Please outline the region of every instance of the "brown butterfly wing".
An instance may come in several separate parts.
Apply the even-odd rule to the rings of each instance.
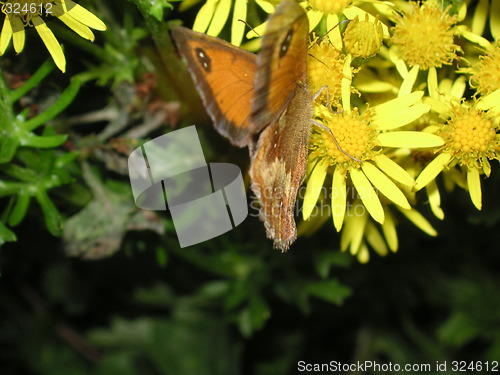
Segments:
[[[256,133],[268,125],[275,122],[289,104],[298,83],[305,84],[307,79],[307,70],[306,61],[308,44],[309,26],[307,15],[301,6],[293,1],[283,1],[276,9],[269,19],[266,32],[262,39],[262,47],[257,58],[257,72],[255,78],[255,96],[252,102],[252,127]]]
[[[251,140],[253,133],[249,126],[251,118],[251,101],[254,95],[254,85],[256,69],[256,56],[221,39],[205,35],[180,26],[172,26],[172,35],[179,52],[185,62],[199,92],[206,110],[218,131],[235,145],[241,147],[246,146]]]
[[[285,252],[296,238],[296,227],[294,219],[294,212],[297,193],[305,173],[309,138],[313,111],[311,96],[307,87],[307,63],[308,21],[305,12],[297,3],[283,2],[278,7],[269,21],[267,30],[262,42],[263,46],[258,58],[256,80],[256,96],[253,102],[253,125],[259,127],[268,121],[272,122],[261,134],[257,144],[253,151],[250,173],[252,181],[252,188],[261,204],[260,216],[265,225],[267,236],[275,241],[273,246]]]
[[[294,212],[297,193],[305,173],[312,114],[311,97],[305,85],[299,85],[284,114],[277,121],[266,128],[260,136],[252,158],[250,173],[252,183],[251,187],[261,204],[260,218],[264,223],[268,237],[274,241],[274,247],[285,252],[296,238],[296,227],[294,219]]]

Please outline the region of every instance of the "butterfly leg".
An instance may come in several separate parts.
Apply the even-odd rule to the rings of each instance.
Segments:
[[[326,85],[324,85],[314,94],[312,98],[313,102],[321,95],[323,91],[326,91],[326,104],[325,104],[328,108],[330,102],[328,86]]]
[[[361,163],[363,162],[359,159],[351,155],[342,148],[336,139],[331,129],[323,124],[315,120],[312,120],[313,124],[330,134],[333,140],[339,151],[346,155],[348,157],[357,162]]]

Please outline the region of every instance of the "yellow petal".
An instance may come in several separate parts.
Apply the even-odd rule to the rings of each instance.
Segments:
[[[415,183],[414,179],[409,175],[407,171],[385,155],[383,154],[378,154],[375,158],[375,162],[378,167],[381,170],[390,177],[400,183],[409,186],[413,186]]]
[[[231,0],[219,0],[218,4],[215,10],[210,26],[207,31],[207,34],[211,36],[218,36],[227,22],[228,18],[231,8],[232,3]]]
[[[3,55],[6,49],[9,44],[12,37],[12,29],[10,20],[8,16],[5,16],[4,22],[2,28],[0,35],[0,56]]]
[[[376,123],[380,130],[385,130],[397,128],[401,127],[408,124],[421,117],[421,116],[429,111],[431,107],[427,104],[417,104],[405,109],[401,109],[398,111],[394,112],[392,116],[386,116],[377,118]]]
[[[381,130],[390,129],[401,126],[401,124],[395,125],[391,125],[393,121],[392,118],[393,117],[400,112],[403,112],[418,103],[424,95],[424,91],[418,91],[410,94],[393,99],[386,102],[382,104],[377,105],[373,107],[374,114],[372,120]],[[409,122],[404,122],[403,125],[407,124]],[[398,121],[401,123],[401,120]]]
[[[303,219],[307,220],[311,214],[315,206],[322,189],[323,185],[328,169],[328,165],[324,163],[317,163],[310,176],[308,180],[307,185],[306,191],[303,203]]]
[[[340,31],[340,27],[337,26],[339,22],[339,17],[335,14],[328,14],[327,19],[326,26],[329,31],[328,35],[329,39],[332,44],[337,50],[341,51],[343,47],[342,37]]]
[[[311,9],[307,11],[307,15],[309,20],[309,26],[310,32],[318,25],[321,20],[323,16],[323,12],[317,10]]]
[[[331,200],[332,214],[334,225],[338,233],[341,230],[345,215],[346,209],[346,200],[347,196],[346,185],[346,179],[344,174],[340,167],[337,167],[334,172],[333,176],[332,187],[332,193]]]
[[[390,211],[386,209],[385,212],[385,220],[382,225],[382,229],[384,234],[385,239],[389,247],[392,252],[396,252],[398,249],[398,238],[393,215]]]
[[[81,23],[77,21],[73,18],[67,14],[64,14],[58,17],[62,22],[63,22],[70,28],[83,38],[89,40],[93,42],[95,38],[93,33],[88,27]]]
[[[353,57],[349,54],[346,58],[344,63],[343,70],[343,77],[341,83],[341,93],[343,108],[346,113],[351,113],[350,100],[351,91],[352,75],[352,69],[350,65]]]
[[[414,131],[393,131],[379,134],[378,138],[381,146],[386,147],[409,148],[429,148],[436,147],[440,146],[444,144],[444,140],[440,137],[436,135],[422,132]]]
[[[376,192],[363,172],[357,169],[352,168],[350,172],[351,179],[355,187],[358,194],[367,210],[375,221],[379,222],[381,225],[384,221],[384,214],[382,206]]]
[[[490,5],[490,27],[491,33],[495,41],[496,40],[500,40],[500,3],[498,0],[496,1],[493,0]]]
[[[96,16],[94,14],[83,7],[69,0],[65,0],[68,12],[66,13],[79,22],[87,26],[96,30],[103,31],[107,29],[106,25]]]
[[[262,36],[265,32],[267,27],[267,21],[265,21],[265,22],[249,31],[245,36],[246,36],[246,38],[250,39]]]
[[[355,255],[359,248],[362,242],[364,232],[368,217],[365,213],[365,210],[360,210],[360,214],[355,213],[358,211],[355,208],[360,206],[363,207],[360,201],[356,199],[353,203],[354,209],[353,208],[353,213],[349,215],[342,233],[340,245],[341,251],[345,251],[349,247],[351,255]]]
[[[464,76],[460,76],[454,81],[450,91],[450,95],[459,100],[463,97],[465,90],[467,86],[467,78]]]
[[[414,209],[408,210],[403,210],[405,209],[398,208],[411,222],[424,232],[431,236],[436,236],[437,232],[432,226],[419,212]]]
[[[466,39],[472,42],[477,44],[482,47],[488,50],[492,50],[492,44],[486,39],[482,37],[481,36],[471,32],[466,29],[462,28],[462,26],[458,26],[457,29],[460,30],[460,34]]]
[[[437,72],[435,67],[431,67],[429,68],[428,77],[428,88],[429,96],[435,99],[439,99],[438,85]]]
[[[368,223],[365,232],[365,236],[366,240],[380,256],[386,256],[388,253],[388,249],[386,244],[382,236],[372,223]]]
[[[274,13],[274,6],[271,2],[262,0],[255,0],[255,1],[266,13],[270,14]]]
[[[441,203],[440,194],[438,187],[435,180],[431,180],[426,186],[426,190],[429,201],[430,206],[432,211],[437,218],[441,220],[445,219],[444,218],[444,212],[440,206]]]
[[[471,31],[476,34],[481,35],[483,34],[486,22],[488,11],[489,0],[479,0],[479,2],[476,6],[473,17],[472,22]]]
[[[467,183],[471,199],[474,205],[478,210],[482,210],[482,195],[480,179],[479,171],[475,168],[470,168],[472,169],[468,169],[467,176]]]
[[[481,98],[476,105],[476,108],[482,110],[486,111],[492,109],[497,112],[500,112],[500,89],[497,89],[491,93],[486,96]]]
[[[205,33],[207,30],[213,17],[218,0],[207,0],[201,8],[198,13],[195,19],[193,26],[193,30],[198,32]]]
[[[245,28],[246,26],[244,22],[241,22],[241,20],[245,21],[247,16],[247,0],[235,0],[234,6],[232,23],[231,30],[231,42],[233,45],[240,46],[243,39]]]
[[[63,73],[65,72],[66,62],[64,54],[62,49],[60,45],[52,32],[43,21],[40,17],[34,17],[32,20],[36,30],[46,46],[54,61],[56,65]]]
[[[424,168],[417,178],[414,190],[417,191],[427,185],[431,180],[435,179],[448,164],[453,156],[447,153],[441,153]]]
[[[419,72],[419,65],[415,65],[409,72],[408,74],[404,79],[399,92],[398,97],[410,94],[414,85]]]
[[[372,164],[368,162],[365,162],[361,164],[362,169],[366,176],[373,185],[376,188],[386,197],[393,202],[405,209],[410,209],[411,207],[403,193],[401,191],[388,177]]]
[[[366,245],[367,244],[362,243],[357,252],[357,258],[360,263],[365,264],[369,262],[370,256],[368,248]]]

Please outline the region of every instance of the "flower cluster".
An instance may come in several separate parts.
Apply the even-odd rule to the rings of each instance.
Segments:
[[[500,45],[490,41],[500,37],[500,18],[493,16],[498,9],[498,0],[483,1],[475,9],[462,2],[422,1],[358,1],[355,6],[351,0],[311,0],[301,3],[308,15],[312,32],[308,64],[310,90],[313,94],[326,85],[329,93],[322,92],[314,101],[315,122],[324,126],[314,126],[311,136],[306,189],[302,205],[303,222],[299,226],[299,233],[310,234],[331,217],[335,229],[341,233],[340,248],[357,257],[360,262],[368,262],[371,248],[381,256],[398,250],[397,223],[405,218],[430,236],[438,234],[418,209],[428,204],[434,216],[441,220],[446,216],[441,207],[441,185],[448,190],[457,187],[466,191],[475,207],[481,209],[481,180],[492,173],[492,163],[499,159],[500,139]],[[235,27],[235,18],[246,18],[247,1],[216,1],[208,0],[198,15],[195,28],[217,35],[223,28],[233,9],[232,43],[240,45],[244,37],[239,25]],[[277,2],[258,0],[259,8],[271,14]],[[251,38],[265,31],[262,24],[246,35]],[[329,37],[317,39],[327,31]]]
[[[66,69],[66,60],[62,48],[53,33],[44,20],[56,17],[83,38],[93,41],[94,35],[90,28],[101,31],[106,30],[105,24],[96,16],[81,6],[70,0],[7,0],[1,2],[1,12],[4,13],[5,17],[0,34],[0,56],[4,54],[12,38],[14,49],[17,54],[23,51],[25,43],[25,28],[34,26],[36,30],[49,52],[58,68],[64,73]]]

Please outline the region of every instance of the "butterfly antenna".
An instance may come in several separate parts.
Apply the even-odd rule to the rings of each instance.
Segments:
[[[362,163],[363,162],[359,159],[353,156],[344,150],[340,145],[336,139],[331,129],[327,127],[323,124],[317,121],[313,120],[312,120],[314,124],[323,130],[329,133],[331,136],[338,150],[351,159],[360,163]]]
[[[337,27],[338,27],[342,24],[353,21],[349,19],[347,19],[342,21],[341,21],[337,24],[334,26],[323,35],[316,40],[309,48],[309,49],[313,47],[314,45],[318,44],[333,30]]]
[[[261,36],[247,21],[242,19],[238,19],[239,22],[242,22],[251,30],[258,36],[256,37],[261,37]]]

